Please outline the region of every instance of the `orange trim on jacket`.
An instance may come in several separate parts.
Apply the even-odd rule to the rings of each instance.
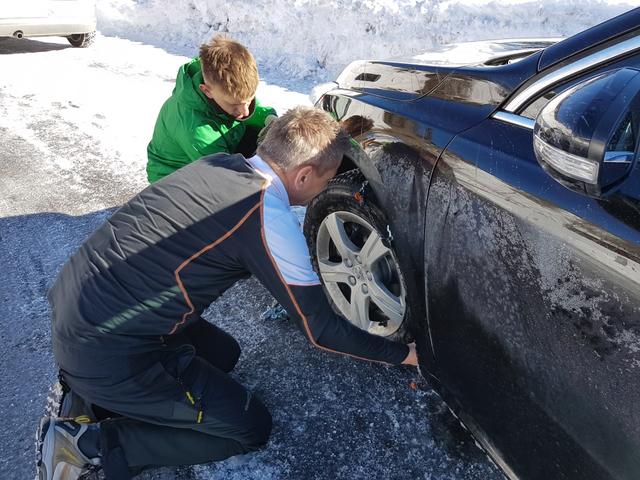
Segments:
[[[184,313],[181,321],[177,322],[169,333],[169,335],[174,334],[178,327],[186,322],[187,317],[195,312],[195,307],[191,301],[187,291],[183,284],[179,273],[192,261],[208,251],[214,248],[233,234],[239,227],[243,225],[246,221],[262,204],[262,194],[261,196],[261,200],[248,211],[237,224],[221,237],[212,243],[206,246],[183,262],[174,272],[177,283],[181,291],[190,310]],[[265,187],[263,187],[263,195],[264,193]]]

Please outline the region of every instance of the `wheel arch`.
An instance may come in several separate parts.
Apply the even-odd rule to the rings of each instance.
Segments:
[[[364,142],[353,141],[350,149],[344,156],[338,174],[354,169],[359,169],[365,179],[363,186],[363,201],[373,201],[382,209],[388,221],[389,239],[405,276],[413,322],[408,327],[414,338],[426,337],[426,308],[424,287],[425,283],[423,252],[426,198],[430,176],[423,171],[422,156],[418,150],[398,140],[390,142],[387,135],[378,137],[369,134]]]
[[[426,207],[432,172],[442,151],[452,136],[451,132],[424,123],[417,110],[419,106],[411,104],[412,108],[408,114],[392,101],[378,102],[374,99],[343,89],[337,89],[326,93],[317,104],[335,118],[352,138],[351,147],[346,153],[339,169],[341,173],[357,167],[366,179],[365,202],[368,197],[376,201],[389,221],[389,231],[393,238],[391,243],[405,275],[409,295],[413,299],[411,307],[416,313],[410,328],[418,343],[425,347],[421,355],[426,363],[431,363],[432,356],[427,314],[424,252],[426,233]]]

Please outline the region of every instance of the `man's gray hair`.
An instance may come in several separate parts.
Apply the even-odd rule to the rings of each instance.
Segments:
[[[320,109],[311,107],[296,107],[275,120],[270,124],[264,139],[257,149],[257,154],[283,171],[287,171],[302,165],[313,165],[320,175],[339,165],[344,154],[349,148],[348,136],[340,129],[340,125],[327,113]]]

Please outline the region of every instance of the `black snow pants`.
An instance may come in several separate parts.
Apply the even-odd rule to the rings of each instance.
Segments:
[[[148,467],[205,463],[256,450],[267,442],[271,428],[271,416],[259,399],[228,375],[239,359],[240,347],[232,336],[201,319],[180,333],[173,335],[156,362],[133,375],[118,381],[100,381],[100,375],[95,375],[92,380],[87,380],[82,367],[68,371],[61,362],[61,374],[72,390],[88,402],[118,415],[100,422],[100,447],[104,472],[107,480],[119,480],[126,479]]]

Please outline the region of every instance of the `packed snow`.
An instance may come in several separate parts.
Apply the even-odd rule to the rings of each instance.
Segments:
[[[504,38],[569,36],[640,5],[640,0],[325,0],[192,0],[188,2],[175,2],[171,0],[101,0],[98,4],[100,29],[103,33],[163,46],[170,51],[191,55],[201,43],[217,33],[226,33],[247,45],[255,55],[265,76],[286,85],[319,82],[331,80],[352,60],[363,58],[386,58],[394,56],[420,54],[438,45],[468,41]]]

